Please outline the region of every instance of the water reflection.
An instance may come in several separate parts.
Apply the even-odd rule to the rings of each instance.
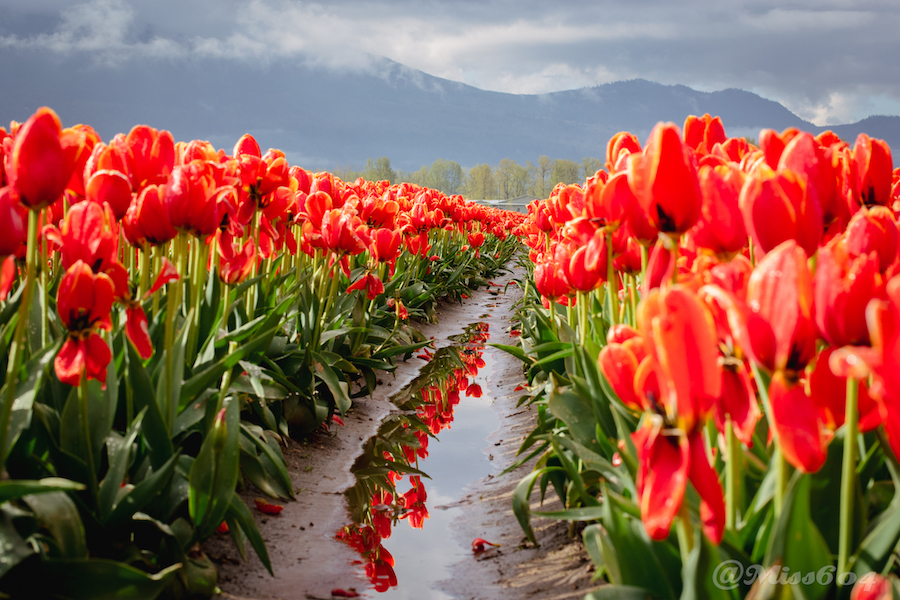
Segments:
[[[421,529],[428,518],[427,495],[423,479],[428,477],[419,467],[419,461],[427,457],[429,441],[452,423],[455,409],[462,394],[477,398],[482,396],[481,386],[473,380],[485,363],[482,355],[489,336],[489,324],[476,323],[466,328],[463,334],[450,338],[454,345],[440,349],[428,357],[428,363],[420,371],[419,376],[391,399],[398,409],[384,420],[377,434],[366,443],[363,453],[352,467],[358,482],[347,493],[353,523],[342,528],[335,536],[360,554],[366,575],[377,592],[385,592],[398,584],[394,558],[382,543],[390,537],[393,529],[405,521],[413,528]]]

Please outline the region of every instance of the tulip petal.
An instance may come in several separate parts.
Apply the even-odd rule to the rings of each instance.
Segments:
[[[772,411],[772,425],[776,433],[779,446],[786,460],[795,467],[806,473],[816,472],[823,466],[827,457],[827,446],[831,436],[825,433],[820,425],[816,406],[811,397],[807,395],[802,385],[788,383],[780,371],[773,376],[769,389],[769,399]]]
[[[700,497],[700,512],[704,533],[713,543],[718,545],[721,541],[725,529],[726,511],[723,491],[716,472],[709,463],[703,438],[701,432],[696,432],[689,437],[690,453],[690,465],[689,478]]]
[[[647,424],[632,434],[632,438],[636,446],[640,463],[638,472],[637,489],[643,524],[649,536],[656,541],[665,539],[669,533],[672,522],[681,505],[685,491],[690,464],[690,451],[687,438],[682,435],[665,435],[660,425]]]
[[[146,315],[142,307],[138,305],[132,305],[127,308],[126,334],[132,343],[140,356],[145,360],[153,355],[153,349],[149,334],[148,323]]]
[[[60,351],[54,361],[54,367],[56,375],[62,383],[72,386],[76,386],[80,384],[81,375],[85,368],[85,347],[81,340],[71,338],[67,338]]]

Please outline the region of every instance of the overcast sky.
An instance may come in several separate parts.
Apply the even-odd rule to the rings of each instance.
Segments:
[[[589,0],[553,2],[546,0],[409,0],[366,2],[355,0],[316,3],[289,0],[0,0],[0,47],[47,48],[63,53],[82,52],[87,60],[111,64],[132,59],[181,60],[214,56],[254,61],[288,56],[329,68],[367,69],[373,56],[381,56],[440,77],[495,91],[535,94],[637,78],[709,91],[738,87],[780,102],[797,114],[820,125],[852,122],[873,114],[900,114],[900,1],[794,0],[781,1],[721,0]]]

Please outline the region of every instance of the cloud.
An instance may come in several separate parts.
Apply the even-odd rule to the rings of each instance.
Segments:
[[[713,4],[702,0],[638,0],[628,3],[610,0],[551,3],[534,0],[405,0],[308,2],[293,0],[89,0],[75,5],[61,0],[6,0],[0,11],[0,46],[47,49],[59,52],[83,52],[96,62],[113,65],[136,59],[216,59],[256,61],[287,58],[324,68],[385,72],[383,57],[436,76],[494,91],[535,94],[590,86],[624,79],[643,78],[667,84],[682,84],[708,91],[737,86],[779,101],[801,116],[819,123],[860,119],[880,107],[900,104],[900,65],[894,61],[900,9],[892,0],[863,0],[849,4],[844,0],[721,0]]]

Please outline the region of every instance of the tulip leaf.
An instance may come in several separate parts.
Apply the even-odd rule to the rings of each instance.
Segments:
[[[652,600],[656,597],[651,592],[644,588],[634,586],[614,585],[607,585],[586,595],[583,600]]]
[[[44,528],[48,530],[56,542],[64,557],[69,558],[85,558],[87,554],[87,546],[84,526],[75,503],[67,494],[61,491],[23,496],[23,500],[33,512]]]
[[[432,340],[428,339],[417,343],[399,346],[396,346],[385,348],[373,354],[372,358],[376,359],[383,358],[388,358],[397,355],[411,353],[424,347],[432,343]]]
[[[102,522],[106,522],[112,511],[115,502],[124,482],[134,444],[140,432],[141,423],[146,411],[146,407],[138,414],[125,437],[114,452],[107,446],[110,456],[110,465],[105,477],[100,484],[98,499],[98,516]]]
[[[164,491],[171,480],[178,462],[179,454],[175,453],[170,457],[168,461],[141,480],[127,493],[118,497],[106,522],[107,527],[115,527],[125,522],[155,499]]]
[[[557,511],[532,511],[532,514],[543,517],[553,519],[569,521],[592,521],[599,520],[602,516],[604,508],[599,505],[597,506],[592,506],[573,508]]]
[[[12,519],[8,511],[2,506],[0,506],[0,547],[2,547],[2,560],[0,560],[0,580],[14,567],[34,553],[30,545],[25,542],[13,524]]]
[[[488,346],[492,346],[517,358],[527,365],[531,365],[535,360],[529,357],[521,347],[494,343],[489,343]]]
[[[142,425],[142,436],[150,450],[150,457],[153,467],[158,469],[173,455],[174,451],[169,430],[157,400],[155,388],[135,348],[129,342],[127,346],[127,366],[128,378],[127,383],[132,390],[135,409],[139,411],[146,410]]]
[[[349,388],[348,384],[340,379],[334,370],[319,353],[312,353],[314,361],[313,368],[315,376],[322,380],[326,385],[331,393],[338,411],[343,415],[350,409],[352,403],[349,397]]]
[[[263,564],[271,575],[274,575],[269,557],[264,543],[252,514],[237,492],[233,492],[228,505],[228,509],[226,514],[228,524],[230,529],[237,527],[244,533]]]
[[[154,574],[150,574],[121,562],[104,559],[93,558],[91,559],[43,559],[41,571],[41,590],[58,597],[74,600],[116,600],[124,598],[131,600],[153,600],[166,588],[170,580],[183,566],[179,563],[172,565]]]
[[[54,344],[40,350],[37,354],[32,356],[25,366],[26,376],[18,381],[16,387],[16,392],[9,424],[9,431],[7,437],[7,454],[23,431],[29,427],[33,413],[34,400],[44,381],[44,376],[46,368],[54,359],[57,353],[58,345]],[[6,388],[4,385],[0,390],[0,398],[5,398]],[[0,356],[2,356],[2,348],[0,348]]]
[[[664,542],[652,542],[647,534],[641,521],[629,516],[618,508],[617,503],[610,497],[603,502],[604,514],[602,520],[602,545],[604,562],[607,566],[611,583],[617,585],[636,586],[643,585],[655,597],[675,600],[675,586],[671,583],[680,579],[681,574],[678,560],[665,560],[665,552],[672,549]]]
[[[585,549],[597,568],[591,580],[596,581],[601,575],[602,569],[605,565],[603,560],[602,539],[602,526],[598,524],[591,524],[586,527],[582,533],[582,538]]]
[[[239,471],[239,445],[240,423],[239,402],[233,400],[226,406],[224,419],[220,421],[218,416],[211,426],[191,467],[189,477],[188,507],[195,527],[194,539],[199,541],[208,538],[222,521],[228,508],[231,496],[237,483]]]
[[[548,407],[551,413],[565,423],[575,441],[596,452],[598,449],[594,414],[592,402],[588,399],[572,391],[565,391],[555,390],[549,395]]]
[[[530,496],[537,478],[552,472],[562,471],[562,467],[547,467],[538,469],[528,475],[519,482],[513,492],[512,503],[512,508],[515,515],[528,540],[532,542],[535,546],[539,546],[532,528],[530,522],[531,509],[530,504]]]
[[[293,486],[283,458],[280,454],[280,452],[273,449],[264,438],[266,434],[260,427],[254,426],[249,426],[242,422],[240,427],[245,438],[249,439],[258,450],[264,459],[261,464],[270,475],[274,477],[284,492],[276,495],[281,497],[294,498],[293,490]],[[254,428],[258,433],[254,433]]]
[[[857,548],[854,556],[849,568],[860,578],[865,574],[871,572],[881,573],[891,558],[893,551],[900,542],[900,494],[896,493],[887,509],[876,517],[870,524],[868,533]],[[900,474],[895,463],[888,459],[887,465],[895,485],[900,481]]]
[[[695,534],[694,545],[683,568],[683,584],[681,600],[692,600],[696,598],[703,598],[711,600],[738,600],[743,597],[741,592],[746,591],[740,588],[740,576],[725,580],[722,576],[730,573],[739,574],[744,574],[746,565],[738,565],[722,549],[712,545],[705,535],[698,529]],[[735,569],[729,572],[723,565],[735,564]]]
[[[37,480],[10,480],[0,481],[0,504],[7,501],[16,499],[28,494],[39,494],[58,491],[77,491],[85,489],[85,485],[59,477],[48,477]]]
[[[812,520],[810,505],[811,476],[797,470],[790,483],[784,499],[784,509],[777,521],[769,543],[764,561],[767,568],[776,565],[789,569],[788,585],[794,590],[800,590],[809,600],[820,600],[828,594],[829,586],[819,582],[814,576],[808,581],[807,575],[817,573],[824,567],[833,565],[832,556],[824,539]]]

